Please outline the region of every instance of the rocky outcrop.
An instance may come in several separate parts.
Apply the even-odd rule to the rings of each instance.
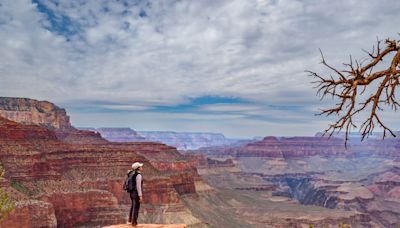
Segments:
[[[138,134],[135,130],[128,128],[85,128],[80,128],[80,129],[93,131],[99,133],[103,137],[108,140],[112,142],[137,142],[150,141],[152,140],[147,140],[142,136]]]
[[[355,211],[359,213],[363,213],[365,218],[378,226],[387,227],[395,227],[399,225],[400,214],[398,196],[396,193],[397,189],[396,184],[394,185],[382,179],[378,176],[379,181],[370,183],[366,180],[362,181],[349,181],[321,179],[315,176],[302,176],[284,175],[280,177],[276,176],[268,179],[276,183],[277,189],[274,190],[273,195],[290,197],[296,200],[303,205],[315,205],[326,208],[337,209],[348,211]]]
[[[394,201],[398,201],[400,198],[400,167],[396,167],[391,169],[386,170],[383,172],[379,173],[373,177],[373,181],[369,186],[368,184],[368,188],[375,196],[384,198],[387,200]]]
[[[52,194],[48,194],[37,197],[41,200],[51,203],[55,209],[55,216],[57,219],[57,227],[63,227],[92,226],[97,226],[107,224],[117,224],[125,221],[125,212],[119,206],[117,198],[115,198],[113,194],[107,191],[95,190],[89,190],[87,191],[61,192],[56,192]]]
[[[54,213],[54,209],[52,204],[46,202],[35,200],[26,200],[24,201],[20,201],[16,203],[14,211],[12,211],[4,221],[0,222],[0,226],[5,228],[10,227],[40,227],[57,228],[57,221]]]
[[[65,109],[60,108],[57,106],[47,101],[40,101],[32,99],[24,98],[18,98],[0,97],[0,116],[19,123],[28,124],[32,124],[44,126],[49,128],[60,129],[69,129],[72,127],[69,121],[69,116],[67,116]]]
[[[0,135],[0,139],[4,142],[17,142],[24,143],[28,144],[33,141],[53,141],[57,140],[55,133],[45,128],[33,125],[21,125],[7,119],[0,117],[0,129],[1,127]]]
[[[333,138],[319,137],[298,137],[286,138],[266,137],[261,141],[257,142],[248,144],[241,149],[231,151],[238,157],[254,156],[257,157],[274,157],[278,158],[297,157],[301,157],[318,155],[325,156],[333,156],[346,154],[350,153],[344,149],[344,141],[340,139]]]
[[[71,144],[104,144],[108,142],[107,140],[102,137],[99,133],[91,131],[85,130],[70,129],[68,130],[56,130],[55,132],[58,139],[64,142]]]
[[[336,209],[341,209],[350,210],[350,209],[361,210],[357,204],[361,203],[365,204],[373,199],[373,193],[360,183],[355,183],[343,181],[333,181],[321,180],[317,178],[309,176],[300,176],[286,175],[283,177],[276,177],[272,180],[278,181],[279,189],[284,189],[289,196],[305,205],[315,205],[327,208]],[[282,192],[276,192],[274,194],[282,195]],[[288,187],[286,190],[284,186]]]
[[[258,192],[254,190],[233,190],[228,187],[220,188],[219,187],[211,191],[200,193],[200,200],[190,199],[185,199],[185,203],[190,207],[194,214],[208,222],[211,227],[300,227],[345,227],[349,226],[358,228],[365,227],[379,227],[378,224],[374,223],[369,216],[363,213],[326,208],[299,204],[293,201],[274,201],[268,197],[268,191]],[[236,182],[241,180],[227,175],[223,176],[209,176],[215,182],[228,182],[232,181]],[[253,184],[252,178],[247,178],[245,182],[249,185]]]
[[[61,137],[58,130],[52,130],[36,125],[20,124],[0,117],[0,161],[7,172],[5,185],[9,185],[24,197],[15,198],[18,202],[22,200],[36,200],[47,203],[54,211],[53,215],[48,215],[55,217],[58,226],[68,227],[83,226],[95,226],[121,223],[125,221],[130,201],[128,195],[123,191],[122,186],[127,171],[135,160],[145,163],[145,178],[144,187],[146,194],[142,210],[149,218],[153,218],[155,222],[163,222],[164,217],[173,218],[177,222],[193,221],[195,223],[199,223],[184,206],[181,201],[181,196],[195,193],[193,176],[198,176],[195,168],[184,162],[185,158],[177,152],[175,148],[157,143],[111,143],[105,140],[94,143],[90,141],[84,142],[88,137],[77,130],[62,131],[62,133],[74,131],[83,137],[69,140]],[[25,209],[15,210],[15,216],[11,216],[3,223],[8,224],[19,224],[15,219],[23,218]],[[95,134],[93,138],[99,137]]]
[[[201,147],[207,147],[221,145],[228,145],[236,143],[240,140],[226,138],[223,134],[217,133],[209,133],[187,132],[180,132],[158,131],[138,131],[137,133],[141,136],[145,138],[146,141],[160,142],[177,148],[179,150],[186,150],[197,149]],[[112,140],[104,136],[106,139]],[[122,136],[118,141],[123,138]]]
[[[54,132],[56,137],[64,142],[76,144],[103,144],[107,142],[107,139],[102,138],[100,134],[92,131],[75,129],[69,121],[69,116],[67,115],[65,110],[47,101],[40,101],[24,98],[10,98],[0,97],[0,117],[17,122],[18,123],[26,125],[36,125],[44,127]],[[25,139],[33,140],[35,136],[26,136]],[[24,134],[29,134],[31,131],[23,131]],[[7,132],[3,132],[3,135],[7,135]],[[15,136],[17,134],[11,134]]]
[[[173,147],[162,144],[160,144],[149,142],[143,142],[141,143],[130,143],[131,147],[135,149],[138,153],[145,157],[155,168],[171,179],[172,184],[174,188],[178,193],[182,195],[189,194],[196,194],[195,187],[195,180],[200,178],[197,172],[195,165],[187,159],[181,154]],[[159,147],[155,147],[154,145],[159,145]]]
[[[356,139],[349,140],[347,148],[345,146],[344,139],[339,138],[319,137],[289,137],[291,138],[269,136],[260,141],[249,143],[243,146],[232,146],[218,147],[202,148],[194,152],[214,157],[238,157],[278,158],[282,159],[291,158],[299,158],[315,156],[334,157],[340,156],[345,157],[353,157],[366,156],[381,157],[400,158],[400,140],[396,138],[389,138],[384,140],[376,139],[370,139],[363,142]]]
[[[305,220],[293,217],[291,212],[279,213],[269,212],[273,217],[264,217],[265,223],[272,226],[279,224],[283,226],[298,227],[309,225],[315,226],[349,224],[353,227],[395,227],[399,225],[400,217],[400,203],[399,199],[400,185],[399,140],[395,138],[380,140],[371,138],[364,142],[350,140],[346,150],[343,139],[320,137],[294,137],[288,138],[266,137],[262,140],[239,147],[224,147],[204,148],[195,152],[193,156],[201,154],[209,155],[218,160],[231,159],[243,172],[216,172],[211,169],[199,169],[199,174],[206,174],[202,177],[214,188],[233,189],[245,192],[252,191],[252,196],[259,200],[266,198],[274,202],[282,202],[273,207],[278,208],[284,207],[284,202],[305,206],[304,210],[308,211],[316,207],[355,213],[354,217],[322,218],[314,217],[311,212],[306,213]],[[253,217],[247,218],[257,223],[260,216],[255,209],[247,213]],[[261,191],[262,197],[258,197]],[[256,180],[253,184],[252,179]]]
[[[197,153],[180,154],[175,147],[155,142],[108,142],[99,133],[68,128],[57,128],[48,124],[21,124],[0,117],[0,161],[6,170],[5,179],[0,180],[0,186],[6,189],[17,203],[17,208],[0,226],[5,227],[74,227],[78,226],[95,227],[125,222],[130,199],[121,186],[132,162],[139,161],[145,163],[144,202],[141,208],[140,223],[184,223],[189,225],[206,226],[203,221],[215,227],[278,227],[333,226],[348,224],[354,227],[396,227],[400,218],[399,193],[400,184],[399,141],[394,140],[381,142],[371,139],[363,143],[350,142],[349,148],[345,151],[343,139],[318,137],[295,137],[289,138],[267,137],[260,141],[237,147],[216,147],[204,149],[213,159]]]
[[[226,144],[226,139],[223,134],[207,133],[182,132],[156,131],[139,131],[138,133],[144,137],[148,140],[152,141],[161,142],[171,146],[173,146],[181,150],[193,149],[205,146],[212,146],[216,144]]]
[[[202,147],[206,147],[220,145],[227,145],[235,143],[240,140],[231,139],[227,139],[223,134],[213,133],[180,132],[156,131],[140,131],[136,132],[135,130],[128,128],[78,128],[84,130],[88,130],[100,133],[104,138],[112,142],[143,142],[147,141],[164,143],[164,144],[175,147],[180,150],[184,150],[195,149]]]

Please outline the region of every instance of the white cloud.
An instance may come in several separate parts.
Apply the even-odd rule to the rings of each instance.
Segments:
[[[259,0],[149,1],[120,2],[114,1],[77,1],[61,0],[57,5],[52,1],[40,1],[54,13],[54,20],[61,21],[67,17],[71,23],[67,27],[72,33],[65,35],[61,29],[48,30],[52,24],[47,14],[38,12],[37,4],[28,1],[7,1],[0,3],[0,78],[0,95],[37,98],[74,106],[87,102],[94,104],[98,101],[114,103],[97,107],[130,110],[142,110],[155,105],[175,105],[187,102],[189,98],[208,95],[236,97],[252,101],[255,107],[242,106],[237,109],[225,106],[225,111],[243,114],[245,119],[250,116],[277,115],[291,123],[299,120],[308,121],[314,118],[308,110],[319,105],[304,70],[325,71],[320,64],[318,48],[322,48],[329,61],[336,66],[347,60],[347,55],[362,56],[361,49],[369,49],[374,43],[377,36],[381,38],[392,37],[397,39],[400,2],[395,0],[339,1]],[[264,107],[272,104],[305,106],[301,114],[292,110],[271,111]],[[144,12],[145,18],[139,15]]]

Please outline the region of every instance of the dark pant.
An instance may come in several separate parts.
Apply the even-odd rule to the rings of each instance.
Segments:
[[[132,191],[134,192],[130,192],[131,203],[131,207],[129,217],[129,222],[132,222],[132,224],[137,224],[137,220],[139,212],[140,204],[139,197],[137,191]]]

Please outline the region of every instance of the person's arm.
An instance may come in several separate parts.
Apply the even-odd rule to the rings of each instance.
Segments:
[[[136,177],[136,187],[138,194],[140,198],[140,201],[142,201],[142,175],[140,174],[139,173]]]

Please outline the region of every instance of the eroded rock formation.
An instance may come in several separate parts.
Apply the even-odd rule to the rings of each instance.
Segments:
[[[57,128],[45,123],[31,125],[21,119],[22,124],[0,117],[0,161],[6,172],[2,187],[15,194],[10,194],[18,202],[16,210],[5,220],[1,223],[1,227],[11,226],[18,227],[56,227],[94,226],[125,223],[130,202],[128,194],[123,191],[122,186],[127,171],[135,160],[145,163],[146,169],[144,187],[146,194],[141,212],[147,214],[140,219],[152,219],[152,222],[161,222],[167,217],[178,223],[196,224],[202,222],[193,216],[181,202],[182,195],[196,195],[194,177],[198,176],[196,169],[188,163],[184,162],[185,158],[177,152],[175,148],[163,144],[150,142],[145,143],[111,143],[104,139],[98,134],[88,131],[83,131],[72,128]]]
[[[152,141],[150,140],[146,140],[142,135],[138,134],[135,130],[128,128],[93,128],[89,128],[85,130],[88,130],[100,133],[102,137],[112,142],[135,142]]]
[[[9,116],[19,123],[0,117],[0,159],[7,175],[0,182],[0,187],[6,189],[17,202],[16,209],[1,223],[0,227],[52,227],[99,226],[125,223],[129,204],[129,197],[121,188],[127,171],[134,160],[145,163],[144,201],[140,223],[183,223],[191,225],[222,227],[309,227],[350,225],[354,227],[397,227],[400,220],[400,166],[399,155],[400,143],[396,138],[383,141],[371,139],[362,144],[352,140],[346,151],[342,139],[318,137],[295,137],[289,138],[267,137],[260,141],[233,147],[214,147],[182,155],[174,147],[154,142],[109,142],[96,132],[74,129],[69,123],[57,124],[56,116],[57,108],[47,112],[46,117],[35,117],[52,108],[32,108],[32,116],[16,114],[37,103],[25,100],[21,103],[6,99],[8,103],[2,106],[15,113]]]
[[[24,98],[20,98],[0,97],[0,116],[16,122],[27,124],[32,124],[41,125],[49,128],[60,129],[70,129],[71,125],[69,121],[69,117],[66,113],[65,109],[60,108],[52,103],[45,101],[40,101],[32,99]]]
[[[285,207],[285,201],[304,206],[303,210],[311,220],[303,220],[291,217],[289,225],[295,227],[300,224],[331,225],[349,224],[353,227],[395,227],[399,225],[400,217],[399,185],[400,181],[400,148],[398,139],[392,138],[383,141],[373,138],[361,143],[355,139],[349,141],[349,147],[345,149],[343,139],[318,137],[295,137],[289,138],[267,137],[258,142],[239,147],[233,147],[205,148],[194,153],[206,154],[219,160],[230,159],[245,173],[213,172],[209,170],[204,171],[199,165],[199,174],[207,173],[202,177],[215,187],[240,190],[246,193],[250,190],[256,198],[261,194],[260,201],[267,199],[274,202],[281,202],[275,206],[280,209]],[[314,206],[331,209],[332,214],[347,212],[355,213],[354,217],[332,219],[322,217],[318,223],[312,215],[312,210]],[[273,215],[283,221],[282,216],[288,218],[293,215],[287,211],[285,215]],[[254,210],[248,219],[256,221],[257,214]],[[266,223],[269,219],[265,219],[266,225],[275,223]]]
[[[98,132],[106,139],[113,142],[139,142],[148,141],[164,143],[164,144],[175,147],[179,150],[184,150],[197,149],[201,147],[207,147],[221,145],[229,145],[242,142],[239,140],[226,138],[223,134],[215,133],[180,132],[158,131],[139,131],[137,132],[132,129],[128,128],[81,128],[87,130]]]

